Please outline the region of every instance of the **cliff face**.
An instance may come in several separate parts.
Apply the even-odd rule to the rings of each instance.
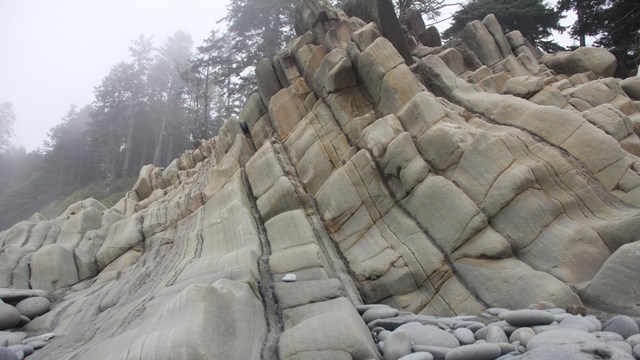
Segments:
[[[611,59],[595,50],[587,56],[575,53],[541,57],[517,32],[504,35],[494,17],[470,24],[457,39],[442,47],[430,48],[409,40],[415,64],[410,66],[375,25],[344,14],[321,1],[304,0],[298,5],[297,38],[272,60],[263,60],[255,69],[260,91],[250,97],[238,118],[228,121],[217,136],[179,158],[165,169],[146,166],[131,193],[110,210],[90,199],[74,205],[56,220],[33,219],[0,233],[0,287],[46,289],[56,301],[52,311],[30,322],[24,329],[35,333],[55,331],[59,336],[32,359],[247,359],[270,358],[295,359],[374,359],[380,356],[354,305],[365,303],[384,303],[416,313],[447,315],[480,312],[488,306],[519,308],[544,300],[560,306],[583,304],[612,311],[640,315],[638,300],[640,207],[640,142],[634,130],[639,122],[636,81],[598,77],[610,75]],[[559,72],[567,67],[580,70],[570,77]],[[289,273],[296,274],[297,282],[281,281]]]

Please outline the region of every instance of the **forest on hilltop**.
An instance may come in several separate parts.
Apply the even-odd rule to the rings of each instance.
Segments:
[[[131,41],[129,58],[113,66],[108,74],[95,88],[93,103],[80,106],[71,106],[58,125],[51,129],[42,147],[30,153],[11,144],[15,115],[10,101],[0,103],[0,189],[0,231],[44,208],[46,204],[93,184],[94,197],[103,199],[114,193],[125,191],[143,165],[165,166],[185,150],[196,146],[200,139],[211,138],[228,118],[239,115],[240,106],[255,88],[254,65],[262,58],[272,58],[293,36],[294,0],[230,0],[224,21],[227,26],[225,33],[213,32],[195,49],[190,34],[178,31],[157,46],[143,34]],[[605,47],[619,59],[618,76],[623,77],[632,73],[636,67],[640,53],[640,3],[633,0],[561,0],[555,8],[539,0],[471,0],[452,15],[453,25],[443,35],[449,38],[461,30],[467,22],[493,12],[507,30],[519,30],[538,46],[548,50],[562,50],[551,38],[551,30],[567,31],[583,45],[585,36],[597,36],[596,45]],[[435,21],[448,4],[443,0],[393,0],[399,15],[413,9],[421,12],[425,18]],[[578,19],[570,29],[564,29],[559,22],[567,11],[577,11]],[[335,0],[333,4],[341,6],[346,0]]]

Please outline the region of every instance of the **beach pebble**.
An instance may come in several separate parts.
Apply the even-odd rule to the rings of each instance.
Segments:
[[[524,326],[547,325],[553,323],[555,319],[554,315],[546,311],[538,310],[533,310],[526,309],[522,310],[517,310],[506,313],[504,320],[510,324],[516,326]]]
[[[445,360],[492,360],[496,358],[501,355],[501,350],[499,346],[495,344],[485,343],[487,344],[467,345],[461,346],[457,348],[453,349],[446,354]]]
[[[640,334],[636,334],[636,335],[631,336],[625,340],[631,344],[631,345],[635,347],[636,345],[640,345]]]
[[[605,331],[611,331],[619,334],[625,338],[625,339],[633,335],[640,333],[640,330],[637,323],[633,319],[628,316],[622,315],[618,315],[611,318],[604,324],[603,329]]]
[[[627,353],[632,355],[633,353],[633,349],[631,345],[625,341],[610,341],[606,344],[612,347],[614,347]]]
[[[538,347],[556,345],[575,344],[596,343],[600,342],[597,338],[589,333],[584,331],[566,328],[568,329],[562,329],[552,330],[540,333],[530,339],[527,345],[527,349],[530,350],[534,349]]]
[[[384,319],[396,317],[400,312],[396,309],[388,307],[389,308],[373,308],[368,310],[362,314],[362,318],[367,324],[372,322],[372,321],[380,319]]]
[[[27,344],[31,346],[36,350],[43,348],[49,344],[45,341],[37,340],[35,341],[30,342]]]
[[[485,340],[489,343],[509,343],[508,338],[504,331],[503,332],[502,328],[493,326],[488,326],[489,329],[485,337]]]
[[[357,305],[356,308],[356,310],[360,313],[358,314],[362,314],[368,310],[374,308],[389,308],[389,306],[388,305],[380,304],[366,304],[364,305]]]
[[[604,342],[617,341],[624,341],[624,338],[619,334],[613,332],[607,331],[598,331],[596,332],[592,332],[591,334],[600,340]]]
[[[414,353],[404,356],[398,360],[434,360],[434,356],[427,352],[414,352]]]
[[[397,331],[391,334],[385,342],[384,349],[384,360],[396,360],[402,357],[411,353],[412,348],[411,339],[408,334],[403,332]]]
[[[294,274],[288,273],[290,274],[286,274],[282,279],[283,282],[295,282],[297,280],[297,276]]]
[[[476,340],[473,332],[470,330],[466,328],[459,328],[454,331],[454,335],[462,345],[466,345],[473,344]]]
[[[526,346],[530,339],[534,337],[536,335],[533,329],[527,327],[523,327],[514,331],[511,335],[509,339],[509,341],[513,343],[514,342],[518,341],[521,345],[526,347]]]
[[[16,309],[23,315],[31,319],[33,319],[38,316],[42,315],[46,313],[50,310],[50,302],[47,298],[43,297],[31,297],[23,300],[16,304]]]
[[[15,327],[19,324],[21,320],[19,311],[14,307],[10,305],[6,304],[0,304],[0,330],[4,330],[11,329]]]
[[[7,348],[1,347],[0,348],[0,360],[18,360],[18,358],[14,352]]]
[[[49,332],[51,333],[47,333],[36,336],[31,337],[23,339],[21,343],[26,344],[37,341],[42,341],[46,342],[55,337],[55,333]]]
[[[413,347],[412,345],[412,351],[415,352],[427,352],[431,354],[433,356],[434,360],[444,360],[446,356],[447,353],[452,350],[452,348],[433,346],[414,345]]]
[[[589,332],[589,331],[592,326],[591,322],[579,315],[571,315],[561,321],[558,325],[558,327],[563,328],[570,328]]]
[[[22,332],[16,332],[0,331],[0,343],[2,343],[4,339],[5,340],[7,341],[7,346],[18,344],[20,344],[26,336],[26,333]]]
[[[7,348],[15,352],[21,351],[26,356],[28,356],[34,353],[34,349],[32,346],[23,344],[19,344],[15,345],[12,345]]]

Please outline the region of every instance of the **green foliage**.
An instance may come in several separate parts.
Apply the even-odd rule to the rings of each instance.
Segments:
[[[618,61],[618,67],[615,76],[623,78],[628,76],[637,70],[638,64],[640,64],[640,3],[636,0],[614,0],[607,3],[608,7],[603,10],[598,17],[598,22],[596,28],[601,35],[596,44],[605,47],[615,55]]]
[[[272,59],[280,49],[284,47],[288,41],[294,37],[295,0],[230,0],[227,10],[227,15],[224,20],[228,23],[228,34],[233,40],[230,49],[232,56],[232,72],[238,79],[240,84],[238,89],[245,97],[255,90],[256,85],[253,70],[258,62],[263,58]]]
[[[93,198],[99,201],[108,208],[113,206],[131,190],[136,180],[135,176],[119,179],[113,184],[107,184],[103,182],[96,182],[76,189],[69,195],[53,201],[41,208],[38,212],[50,219],[54,218],[62,214],[70,205],[88,198]]]
[[[593,36],[598,33],[599,19],[598,19],[603,10],[607,0],[561,0],[556,4],[559,11],[565,12],[569,10],[574,10],[577,15],[577,19],[575,22],[570,28],[569,34],[575,39],[579,40],[581,46],[586,46],[586,36]]]
[[[474,20],[481,20],[489,14],[494,14],[506,32],[519,30],[530,42],[548,52],[557,51],[562,49],[557,43],[547,40],[552,34],[552,30],[564,31],[564,27],[559,22],[563,17],[560,11],[546,5],[540,0],[471,0],[460,10],[453,15],[453,22],[450,28],[443,33],[443,37],[451,38],[464,29],[465,25]]]
[[[395,0],[394,3],[396,7],[398,14],[400,15],[409,10],[414,9],[418,10],[423,14],[427,16],[431,20],[435,20],[440,14],[440,10],[449,5],[445,4],[445,0]]]

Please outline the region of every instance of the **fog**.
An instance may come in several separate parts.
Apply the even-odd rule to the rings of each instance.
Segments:
[[[218,22],[226,13],[226,0],[11,0],[0,0],[0,102],[12,102],[16,116],[14,145],[23,146],[29,151],[34,150],[46,140],[48,130],[60,122],[72,103],[80,107],[93,102],[93,89],[109,71],[112,65],[128,59],[128,48],[131,40],[141,34],[152,37],[155,46],[160,46],[166,38],[179,29],[191,34],[195,45],[199,45],[212,29],[225,26]],[[566,34],[557,40],[563,45],[570,45],[574,42]],[[437,25],[441,31],[447,28],[450,22],[444,22]],[[441,16],[446,18],[455,7],[449,7]],[[563,23],[570,24],[574,17],[570,15]]]
[[[41,146],[49,129],[59,123],[72,103],[80,107],[93,102],[93,90],[108,73],[112,65],[128,59],[130,40],[141,34],[152,36],[154,45],[159,46],[178,29],[191,34],[195,45],[199,45],[212,29],[224,26],[216,22],[226,14],[226,0],[15,0],[0,0],[0,102],[12,102],[16,116],[14,145],[23,146],[29,151]]]

